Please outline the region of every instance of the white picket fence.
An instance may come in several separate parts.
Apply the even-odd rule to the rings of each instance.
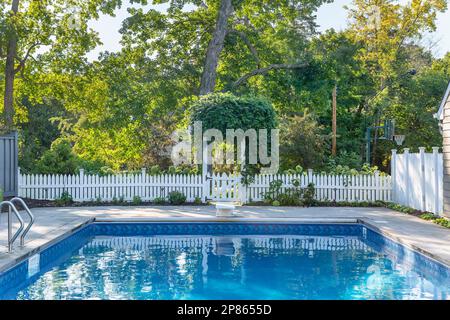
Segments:
[[[433,148],[433,153],[425,153],[425,148],[419,148],[419,153],[409,153],[409,149],[405,148],[403,154],[398,154],[394,149],[392,153],[391,168],[393,186],[392,195],[393,201],[399,204],[420,210],[434,213],[439,215],[443,213],[443,159],[442,154],[438,153],[438,148]]]
[[[68,192],[76,202],[93,201],[98,199],[108,202],[122,198],[126,201],[132,201],[135,196],[139,196],[144,201],[151,201],[157,198],[166,198],[171,191],[179,191],[186,195],[188,201],[194,201],[196,197],[202,198],[203,192],[203,181],[201,176],[197,175],[148,175],[144,168],[140,174],[120,174],[103,176],[95,175],[85,175],[82,169],[79,175],[63,175],[19,174],[19,196],[30,199],[45,200],[54,200],[60,197],[63,192]]]
[[[67,192],[72,196],[73,200],[78,202],[93,201],[99,199],[103,201],[111,201],[122,198],[126,201],[132,201],[135,196],[139,196],[143,201],[151,201],[156,198],[167,197],[171,191],[179,191],[185,194],[189,203],[199,197],[203,201],[211,200],[216,201],[237,201],[245,203],[252,201],[262,201],[265,193],[269,190],[270,182],[276,180],[283,181],[282,189],[293,187],[292,182],[295,178],[300,181],[302,187],[306,187],[309,183],[314,183],[316,190],[316,199],[324,201],[346,201],[350,202],[363,201],[371,202],[379,200],[384,201],[391,201],[391,177],[377,174],[352,176],[340,175],[326,175],[316,174],[309,170],[307,175],[259,175],[255,177],[255,181],[248,186],[242,186],[240,175],[213,174],[210,178],[199,175],[170,175],[166,174],[154,176],[148,175],[144,168],[140,174],[122,174],[103,176],[85,174],[82,170],[79,175],[38,175],[19,174],[19,196],[25,198],[43,200],[54,200],[60,197],[63,192]]]
[[[299,181],[302,188],[306,188],[309,183],[313,183],[315,188],[316,195],[315,196],[316,200],[325,201],[348,202],[358,202],[391,201],[391,177],[387,175],[381,175],[377,172],[371,175],[334,175],[314,174],[310,169],[306,175],[259,175],[255,177],[255,181],[248,186],[246,192],[246,201],[261,201],[265,192],[269,191],[270,181],[279,180],[283,181],[282,189],[284,190],[293,186],[293,180]]]

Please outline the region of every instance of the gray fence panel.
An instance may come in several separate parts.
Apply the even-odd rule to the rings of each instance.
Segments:
[[[17,132],[11,134],[0,136],[0,187],[3,191],[4,196],[18,196],[18,143]]]

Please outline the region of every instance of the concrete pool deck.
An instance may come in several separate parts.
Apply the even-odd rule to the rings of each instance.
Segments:
[[[19,241],[17,240],[13,254],[7,253],[7,218],[5,213],[0,214],[0,272],[12,266],[24,257],[31,254],[40,247],[54,241],[74,229],[95,219],[99,220],[168,221],[212,221],[216,220],[225,221],[290,221],[320,223],[345,222],[363,222],[376,229],[383,234],[407,246],[423,253],[445,264],[450,267],[450,230],[425,220],[388,209],[384,208],[323,207],[306,208],[290,207],[256,207],[248,206],[238,207],[236,211],[238,216],[230,218],[216,218],[214,206],[158,206],[136,207],[118,207],[109,206],[105,207],[42,208],[32,209],[36,220],[27,237],[25,248],[18,247]],[[23,213],[24,220],[28,221],[26,215]]]

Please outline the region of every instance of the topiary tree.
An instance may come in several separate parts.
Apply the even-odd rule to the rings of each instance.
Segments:
[[[267,129],[269,136],[267,138],[268,146],[267,150],[270,150],[270,130],[277,128],[277,119],[276,114],[271,104],[266,99],[259,97],[246,96],[242,97],[236,96],[230,93],[214,93],[202,97],[193,104],[190,122],[193,124],[197,121],[201,121],[203,132],[209,129],[216,129],[220,131],[225,139],[227,133],[227,129],[240,129],[244,131],[251,129],[258,131],[260,129]],[[245,165],[240,167],[241,174],[245,177],[243,183],[247,184],[250,180],[246,176],[252,176],[259,172],[260,165]],[[224,168],[226,172],[231,168],[225,165],[221,167],[216,165],[217,170],[222,171]],[[249,150],[248,143],[246,149],[248,160]],[[236,145],[234,151],[236,156],[237,149]],[[239,167],[232,166],[235,170]]]
[[[209,129],[219,129],[225,137],[227,129],[241,129],[245,131],[249,129],[268,129],[269,131],[277,127],[277,123],[276,114],[271,104],[265,99],[261,97],[252,97],[248,96],[240,97],[234,95],[230,93],[215,93],[200,97],[192,106],[191,123],[198,121],[202,121],[203,129],[205,131]]]

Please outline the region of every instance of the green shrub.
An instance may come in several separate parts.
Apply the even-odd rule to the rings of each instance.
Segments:
[[[118,198],[115,196],[112,198],[112,203],[115,205],[119,205],[123,202],[121,200],[124,198],[121,196]]]
[[[65,206],[69,205],[73,203],[73,199],[71,195],[66,191],[64,191],[59,198],[56,199],[55,202],[58,206]]]
[[[276,200],[278,199],[278,197],[281,193],[281,188],[283,184],[283,181],[281,180],[274,180],[269,183],[269,189],[268,191],[264,193],[263,197],[265,202],[267,203],[271,203]]]
[[[299,206],[303,204],[301,198],[300,194],[294,191],[287,191],[289,192],[279,194],[277,198],[274,202],[278,201],[281,205],[286,206]]]
[[[445,218],[438,218],[434,220],[435,223],[444,227],[449,228],[450,228],[450,220],[449,220]]]
[[[138,205],[142,204],[142,201],[141,197],[137,196],[134,196],[132,202],[134,205]]]
[[[272,203],[273,206],[280,206],[280,202],[276,200],[275,199]]]
[[[73,153],[72,148],[70,142],[64,139],[56,139],[52,144],[50,150],[45,151],[41,158],[36,165],[36,171],[41,174],[75,174],[77,170],[79,164],[79,160],[77,156]]]
[[[153,203],[157,205],[161,205],[166,203],[166,199],[162,197],[156,197],[158,198],[154,198]]]
[[[284,170],[283,174],[293,175],[306,174],[302,166],[298,165],[293,169],[290,169]]]
[[[269,185],[269,189],[263,196],[264,202],[268,204],[273,204],[275,201],[281,205],[286,206],[299,206],[303,205],[310,206],[314,205],[316,202],[314,198],[315,196],[315,189],[314,184],[309,184],[307,188],[302,189],[300,185],[300,181],[297,179],[293,179],[292,182],[293,187],[282,189],[283,181],[281,180],[276,180],[272,181]]]
[[[186,196],[182,193],[178,191],[173,191],[169,193],[168,200],[170,204],[176,205],[180,205],[185,203],[186,201]]]
[[[303,204],[308,207],[314,206],[316,202],[315,197],[315,193],[316,193],[314,184],[313,183],[309,183],[307,187],[303,192],[303,196],[302,201],[303,199]]]
[[[425,214],[421,214],[420,217],[421,218],[425,220],[436,220],[437,217],[433,214],[429,213],[423,213]]]
[[[158,175],[162,173],[162,172],[159,166],[157,165],[155,165],[151,167],[150,170],[150,175]]]
[[[194,200],[194,204],[198,205],[202,204],[202,199],[200,197],[196,197]]]
[[[177,168],[174,166],[170,166],[167,171],[168,174],[172,174],[173,175],[177,174]]]
[[[0,202],[4,201],[3,200],[3,191],[0,187]]]

